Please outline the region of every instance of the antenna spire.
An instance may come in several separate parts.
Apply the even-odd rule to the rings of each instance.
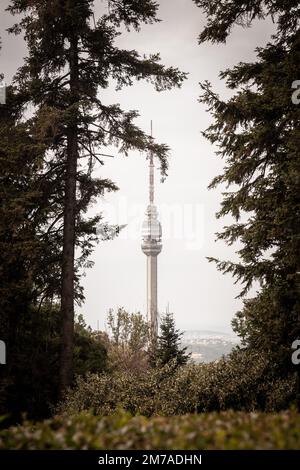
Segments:
[[[154,168],[153,157],[153,153],[151,150],[150,154],[149,171],[149,199],[150,205],[154,204]],[[151,130],[151,140],[153,136],[152,134],[152,119],[150,124]]]

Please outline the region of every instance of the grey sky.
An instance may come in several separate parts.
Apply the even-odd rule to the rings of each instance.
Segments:
[[[160,23],[143,27],[140,33],[125,33],[117,40],[122,47],[137,50],[143,53],[160,52],[163,64],[177,66],[190,75],[181,90],[158,93],[148,84],[140,82],[117,93],[111,88],[100,93],[106,103],[120,103],[124,109],[138,109],[141,115],[136,123],[148,132],[152,118],[155,138],[171,147],[169,176],[162,185],[157,170],[155,199],[160,212],[163,231],[163,249],[158,259],[158,298],[160,310],[164,310],[168,302],[180,328],[230,330],[231,319],[242,303],[234,297],[240,292],[231,277],[220,274],[214,265],[208,263],[205,257],[212,256],[227,259],[234,257],[233,250],[220,242],[215,243],[215,234],[228,220],[216,221],[215,215],[221,200],[221,190],[208,191],[207,187],[211,179],[222,170],[222,162],[214,154],[214,149],[202,136],[200,132],[209,126],[211,117],[197,100],[200,93],[199,81],[209,80],[222,97],[228,97],[229,93],[218,76],[219,72],[241,61],[247,61],[255,58],[254,48],[265,43],[270,37],[272,25],[266,22],[260,22],[247,31],[236,27],[226,45],[198,44],[197,37],[205,22],[204,16],[191,0],[160,0]],[[88,323],[95,328],[98,319],[102,328],[108,308],[122,306],[133,311],[146,311],[146,259],[140,249],[140,227],[144,217],[143,213],[147,202],[147,164],[144,155],[133,154],[126,158],[121,156],[106,161],[105,166],[97,171],[99,175],[109,177],[121,188],[116,194],[107,195],[94,206],[93,211],[104,209],[110,221],[128,224],[118,239],[98,244],[92,257],[96,265],[86,273],[84,281],[86,304],[80,309]],[[20,64],[25,53],[25,48],[21,38],[8,37],[4,30],[15,21],[3,10],[8,2],[1,0],[1,24],[2,52],[0,58],[0,69],[8,82]],[[103,10],[105,2],[96,2]]]

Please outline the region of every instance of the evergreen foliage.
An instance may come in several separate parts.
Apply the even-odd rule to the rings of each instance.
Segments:
[[[151,353],[151,362],[155,362],[153,363],[163,365],[173,362],[178,366],[186,364],[190,358],[190,354],[186,354],[187,347],[181,347],[181,340],[183,333],[176,329],[174,317],[172,313],[166,313],[162,318],[160,326],[160,334],[157,340],[157,344],[153,345],[153,350]]]
[[[175,452],[179,449],[188,451],[211,450],[294,450],[299,448],[300,442],[300,417],[295,411],[283,412],[278,414],[254,413],[245,413],[229,411],[220,413],[206,413],[199,415],[191,414],[183,416],[145,418],[141,416],[132,417],[129,413],[120,413],[106,417],[100,417],[85,413],[73,416],[58,416],[41,423],[34,423],[27,421],[18,427],[12,427],[0,433],[0,449],[33,450],[62,450],[66,449],[75,450],[126,450],[130,451],[135,450],[171,450]],[[170,460],[170,464],[174,463],[175,457],[170,456]]]
[[[13,355],[8,356],[10,367],[1,367],[0,404],[0,414],[6,415],[7,419],[3,424],[18,422],[24,412],[29,419],[40,419],[50,416],[53,408],[57,403],[59,396],[59,373],[60,333],[60,310],[58,305],[45,304],[38,309],[32,307],[18,312],[18,329],[14,332],[17,339],[14,345]],[[75,321],[74,344],[74,369],[76,375],[83,376],[88,373],[101,373],[107,369],[107,351],[102,338],[94,335],[84,322],[80,315]]]
[[[299,1],[267,1],[217,2],[194,0],[205,11],[209,20],[199,40],[224,41],[235,24],[249,26],[255,18],[264,18],[272,14],[278,31],[267,45],[257,49],[257,60],[252,63],[240,63],[220,74],[234,94],[228,101],[222,100],[212,89],[208,82],[202,84],[203,93],[200,101],[208,106],[214,118],[213,124],[203,133],[217,147],[219,156],[225,160],[224,172],[212,180],[211,188],[221,185],[226,187],[218,217],[230,215],[236,220],[217,236],[231,245],[239,242],[238,254],[240,261],[236,262],[215,260],[220,271],[231,273],[243,286],[241,296],[245,296],[254,283],[259,283],[261,289],[254,298],[245,300],[243,310],[237,314],[233,322],[234,330],[242,336],[244,346],[265,352],[270,358],[272,367],[280,377],[296,371],[291,359],[291,346],[294,340],[300,337],[300,294],[299,283],[300,261],[300,164],[299,143],[300,107],[291,99],[294,92],[293,83],[299,76],[300,42],[299,26],[300,14]]]

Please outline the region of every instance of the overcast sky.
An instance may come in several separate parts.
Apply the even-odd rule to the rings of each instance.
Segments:
[[[200,134],[212,121],[204,106],[197,101],[200,93],[199,81],[209,80],[224,99],[230,95],[224,84],[219,78],[219,72],[241,61],[249,61],[255,58],[255,47],[265,44],[270,37],[272,26],[269,22],[261,21],[246,31],[239,27],[234,29],[226,45],[198,44],[197,37],[206,22],[204,16],[191,0],[160,0],[159,18],[163,21],[154,25],[144,26],[139,33],[124,33],[117,41],[123,48],[136,49],[141,53],[160,52],[164,64],[177,67],[190,74],[182,89],[158,93],[148,84],[140,82],[119,92],[115,92],[113,88],[101,92],[101,97],[105,103],[120,103],[124,110],[137,109],[141,113],[136,124],[149,133],[151,118],[153,122],[154,137],[160,142],[166,143],[171,147],[169,176],[162,185],[157,169],[155,199],[159,209],[163,232],[163,249],[158,259],[158,296],[159,310],[163,313],[168,303],[175,316],[177,325],[183,329],[208,329],[220,331],[231,331],[231,319],[241,305],[241,301],[235,298],[239,291],[232,278],[219,273],[214,265],[207,262],[206,255],[230,260],[235,257],[233,249],[220,242],[215,243],[215,234],[228,220],[216,221],[215,214],[221,202],[221,189],[208,191],[207,187],[212,178],[222,171],[222,163],[214,153],[215,149]],[[97,175],[111,178],[121,189],[116,193],[106,195],[91,211],[105,211],[107,221],[127,225],[118,238],[112,241],[99,243],[92,256],[95,266],[87,272],[83,281],[86,299],[85,305],[80,309],[88,323],[95,329],[98,323],[103,329],[107,310],[122,306],[131,311],[146,312],[146,258],[141,249],[140,231],[148,196],[148,170],[145,155],[131,154],[128,158],[116,154],[116,158],[105,160],[105,166],[97,170]],[[5,29],[13,23],[14,19],[4,12],[8,0],[1,0],[1,26],[2,48],[0,59],[0,72],[4,72],[6,83],[10,81],[26,52],[22,38],[8,37]],[[106,2],[95,0],[98,13],[105,8]]]

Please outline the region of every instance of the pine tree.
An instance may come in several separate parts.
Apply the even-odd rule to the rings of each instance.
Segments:
[[[46,245],[40,236],[47,212],[45,202],[39,190],[38,177],[38,171],[44,156],[45,148],[33,139],[30,132],[30,122],[21,120],[23,109],[22,97],[16,94],[12,87],[7,87],[6,95],[6,104],[0,105],[0,250],[0,287],[1,337],[7,341],[8,353],[11,357],[17,337],[18,329],[18,319],[22,312],[26,312],[30,304],[37,301],[39,293],[46,287],[46,283],[40,280],[41,259],[47,250]]]
[[[236,3],[231,0],[224,0],[221,2],[218,0],[193,0],[194,3],[203,10],[207,18],[207,23],[199,36],[200,43],[207,41],[217,42],[225,42],[231,32],[232,28],[236,25],[244,27],[250,27],[253,21],[259,19],[271,18],[276,21],[277,29],[277,36],[286,37],[292,32],[295,32],[299,26],[300,6],[298,0],[240,0]]]
[[[75,260],[75,247],[79,246],[83,251],[85,264],[94,241],[99,217],[87,220],[83,217],[91,201],[106,190],[112,191],[118,189],[110,180],[93,178],[92,171],[96,163],[102,164],[106,146],[113,145],[118,146],[120,151],[126,155],[134,148],[142,151],[151,150],[160,160],[163,173],[167,167],[167,145],[157,145],[132,122],[138,114],[135,110],[124,112],[118,104],[107,105],[99,94],[99,90],[107,88],[114,79],[117,89],[132,85],[134,79],[150,81],[158,91],[181,85],[185,75],[173,68],[165,68],[159,61],[159,55],[142,56],[134,50],[124,50],[116,46],[115,41],[123,28],[139,30],[141,23],[155,23],[158,4],[151,0],[140,1],[132,0],[111,0],[101,5],[108,10],[96,20],[94,14],[94,0],[11,0],[10,13],[23,15],[21,21],[10,30],[15,33],[23,32],[28,46],[28,56],[16,77],[17,84],[27,96],[28,102],[34,106],[37,132],[41,140],[47,143],[50,150],[49,159],[57,165],[63,164],[61,177],[63,194],[62,211],[53,222],[55,227],[63,226],[61,302],[62,318],[62,346],[60,379],[62,392],[72,382],[72,372],[75,286],[78,281]],[[92,237],[86,242],[85,234]],[[82,248],[80,240],[85,244]]]
[[[0,105],[0,312],[0,338],[5,341],[8,360],[6,366],[1,368],[1,399],[2,413],[9,411],[10,418],[15,419],[20,411],[28,410],[27,404],[35,400],[30,391],[31,386],[35,389],[34,377],[28,378],[30,373],[24,375],[24,368],[28,362],[28,341],[31,346],[31,360],[33,355],[31,322],[39,323],[40,301],[46,297],[50,299],[56,295],[59,280],[58,271],[60,263],[60,248],[56,238],[47,232],[47,221],[51,219],[55,206],[53,198],[56,189],[55,180],[46,180],[41,173],[47,148],[33,137],[32,120],[24,118],[24,98],[12,85],[6,88],[6,103]],[[48,333],[43,329],[46,338]]]
[[[158,336],[157,343],[152,353],[153,357],[151,361],[160,364],[164,365],[174,361],[177,366],[185,365],[188,361],[191,355],[186,353],[187,347],[181,347],[181,340],[183,333],[176,329],[174,317],[172,313],[166,313],[163,317],[160,326],[160,335]]]
[[[268,355],[274,374],[285,375],[295,372],[291,359],[291,344],[300,334],[300,297],[299,282],[300,262],[300,152],[300,107],[292,102],[293,82],[298,79],[300,54],[300,35],[299,31],[300,7],[297,1],[217,2],[194,0],[207,14],[208,22],[200,36],[200,42],[207,40],[219,42],[225,41],[235,23],[250,26],[253,19],[273,14],[276,18],[277,32],[265,47],[257,49],[257,60],[253,63],[241,63],[231,69],[221,73],[221,78],[226,80],[228,88],[236,92],[230,100],[224,101],[214,93],[209,83],[202,84],[203,92],[201,99],[209,108],[215,120],[204,134],[211,142],[218,145],[218,155],[225,159],[225,168],[223,174],[215,178],[211,184],[211,188],[224,183],[229,189],[224,195],[219,217],[230,215],[236,220],[217,236],[231,245],[238,241],[242,245],[238,252],[241,262],[220,261],[211,258],[223,273],[231,272],[243,285],[241,296],[245,296],[255,281],[260,282],[260,290],[256,297],[245,300],[243,310],[237,314],[233,322],[234,328],[243,340],[243,345],[263,352]]]

